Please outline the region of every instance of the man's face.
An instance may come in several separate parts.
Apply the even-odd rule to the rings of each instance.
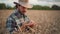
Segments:
[[[27,9],[27,8],[22,6],[18,6],[18,10],[23,14],[25,14]]]

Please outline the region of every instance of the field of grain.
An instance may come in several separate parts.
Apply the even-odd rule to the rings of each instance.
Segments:
[[[35,29],[35,33],[28,32],[28,33],[25,32],[24,34],[60,34],[60,9],[59,11],[57,10],[28,10],[26,13],[30,19],[34,20],[37,24],[37,26],[33,29]],[[0,34],[6,34],[6,26],[5,28],[6,24],[6,21],[7,17],[15,10],[0,10]],[[17,34],[18,34],[18,33],[17,32]]]

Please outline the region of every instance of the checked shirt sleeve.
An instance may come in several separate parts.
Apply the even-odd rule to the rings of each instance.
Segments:
[[[10,16],[7,20],[6,25],[7,30],[10,31],[12,30],[11,26],[13,21],[11,20],[13,20]]]
[[[12,18],[10,16],[7,20],[6,25],[7,30],[10,32],[12,32],[16,26],[16,24]]]

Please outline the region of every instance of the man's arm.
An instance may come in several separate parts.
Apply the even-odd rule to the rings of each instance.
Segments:
[[[16,30],[14,29],[18,26],[16,26],[16,22],[10,17],[7,19],[6,26],[7,30],[10,32],[12,32],[14,30]]]
[[[11,24],[12,26],[12,18],[8,18],[6,23],[6,27],[9,32],[12,31]]]

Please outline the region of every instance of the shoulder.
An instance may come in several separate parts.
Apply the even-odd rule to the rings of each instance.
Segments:
[[[13,19],[15,16],[16,11],[15,13],[15,11],[9,15],[7,19],[9,22],[9,20],[13,20]]]
[[[16,10],[12,13],[10,13],[12,14],[8,17],[13,18],[18,14]]]

